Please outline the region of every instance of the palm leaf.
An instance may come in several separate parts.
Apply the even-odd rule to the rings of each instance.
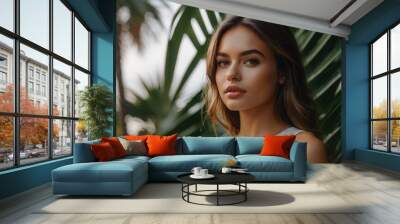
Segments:
[[[317,111],[319,115],[319,122],[322,133],[322,138],[328,150],[328,159],[334,162],[338,162],[341,157],[341,70],[341,40],[335,36],[297,29],[293,29],[294,33],[303,57],[307,81],[313,97],[316,103]]]

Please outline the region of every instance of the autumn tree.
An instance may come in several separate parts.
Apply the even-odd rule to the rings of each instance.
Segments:
[[[26,145],[32,145],[40,144],[44,145],[47,143],[48,135],[48,119],[46,118],[20,117],[20,148],[24,149]],[[38,105],[34,105],[33,101],[29,100],[29,96],[24,87],[20,87],[20,107],[21,113],[26,114],[36,114],[47,115],[48,108],[46,103]],[[2,127],[0,130],[0,146],[4,148],[13,148],[13,121],[12,116],[0,116],[0,126]],[[6,87],[6,92],[0,94],[0,111],[7,112],[13,112],[14,102],[13,91],[13,85],[11,84]],[[59,128],[55,125],[53,128],[53,138],[58,136]],[[55,113],[59,113],[56,109]]]
[[[377,138],[386,138],[387,134],[387,122],[389,121],[374,121],[373,127],[373,131],[374,139]],[[387,100],[383,100],[375,107],[373,107],[373,118],[386,118],[388,117],[387,106]],[[392,142],[398,142],[400,137],[400,121],[396,120],[392,120],[391,123],[391,134]],[[398,99],[393,99],[391,102],[391,117],[394,118],[400,118],[400,100]]]

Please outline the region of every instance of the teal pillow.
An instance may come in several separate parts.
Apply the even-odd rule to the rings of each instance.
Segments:
[[[94,144],[98,144],[102,141],[100,139],[96,139],[96,140],[82,142],[76,143],[75,144],[73,155],[73,163],[79,163],[92,162],[96,161],[96,160],[92,151],[91,150],[91,145]]]
[[[236,155],[251,154],[258,154],[260,153],[264,143],[264,137],[236,137],[237,144]]]
[[[218,154],[235,155],[235,142],[233,137],[193,137],[187,136],[189,137],[182,137],[178,142],[178,150],[179,154],[187,154],[191,155],[202,154]]]

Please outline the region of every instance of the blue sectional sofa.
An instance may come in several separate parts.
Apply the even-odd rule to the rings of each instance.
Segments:
[[[147,182],[175,181],[178,175],[189,172],[194,167],[199,166],[208,169],[212,172],[217,172],[231,159],[235,159],[242,168],[247,168],[249,172],[255,176],[256,181],[265,182],[285,181],[290,182],[305,182],[307,162],[306,151],[306,143],[294,142],[290,152],[290,159],[273,156],[262,156],[258,155],[263,145],[264,138],[260,137],[178,137],[176,144],[177,155],[152,157],[142,156],[129,156],[116,160],[104,162],[96,162],[90,148],[91,144],[99,143],[99,141],[93,141],[75,144],[75,149],[73,159],[74,163],[52,170],[52,185],[54,194],[83,195],[131,195]]]

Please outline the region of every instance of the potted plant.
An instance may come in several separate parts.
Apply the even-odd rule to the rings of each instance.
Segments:
[[[96,84],[87,87],[79,93],[79,105],[81,109],[81,117],[84,121],[80,124],[84,124],[87,128],[89,141],[90,140],[111,135],[107,130],[111,127],[112,123],[112,111],[113,103],[112,92],[105,85],[101,84]]]

